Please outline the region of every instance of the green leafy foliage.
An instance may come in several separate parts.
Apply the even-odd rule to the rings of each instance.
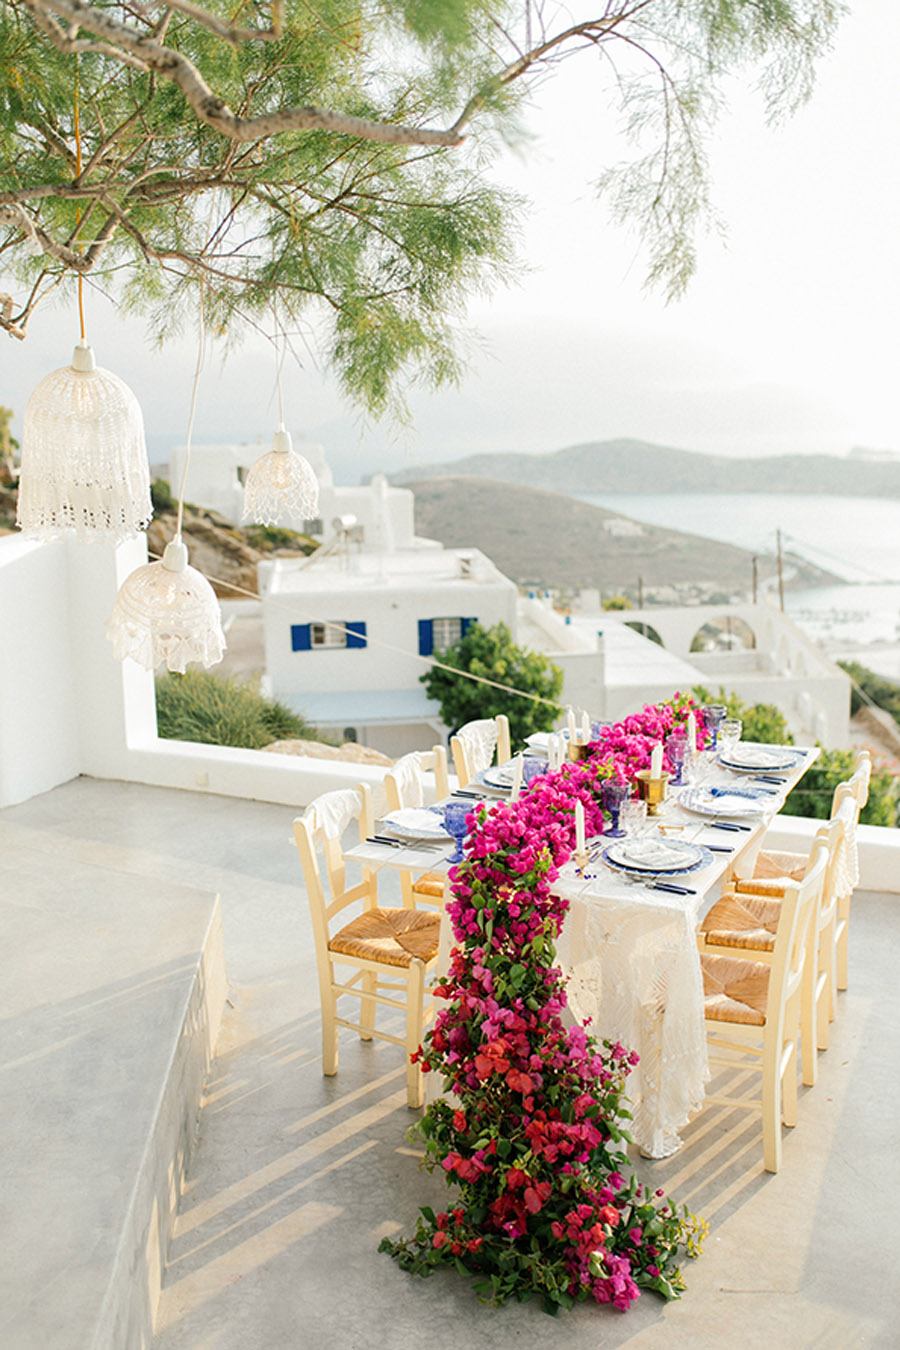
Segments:
[[[209,15],[246,26],[241,35],[216,34],[200,7],[167,13],[163,38],[156,9],[83,0],[75,15],[44,0],[6,0],[0,9],[0,253],[21,291],[0,323],[21,336],[36,305],[54,292],[73,298],[74,268],[83,266],[125,306],[151,314],[155,336],[168,339],[196,309],[196,281],[203,274],[211,329],[233,341],[277,301],[280,318],[314,334],[348,395],[373,410],[402,409],[398,387],[410,377],[437,385],[455,379],[460,369],[458,325],[468,299],[512,275],[521,203],[491,180],[490,167],[503,140],[522,139],[519,123],[532,87],[572,54],[603,52],[595,64],[598,95],[634,142],[634,155],[621,165],[595,167],[616,216],[637,226],[649,247],[651,276],[672,294],[683,288],[694,265],[693,231],[710,215],[705,146],[729,78],[752,64],[762,79],[772,111],[792,107],[809,92],[815,58],[826,49],[839,12],[834,0],[717,0],[695,5],[654,0],[581,22],[512,0],[405,0],[390,6],[355,0],[286,0],[280,33],[271,33],[271,5],[234,8],[209,0]],[[331,120],[313,129],[245,129],[246,140],[225,135],[223,109],[247,120],[297,110],[322,109]],[[78,59],[84,170],[74,188],[73,99]],[[212,95],[192,102],[170,76],[188,60]],[[77,58],[59,47],[68,32],[84,46]],[[157,42],[165,43],[162,64],[142,70]],[[446,144],[426,143],[437,132]]]
[[[160,737],[216,745],[260,749],[276,740],[292,738],[320,739],[301,718],[280,703],[265,699],[250,686],[200,670],[190,670],[185,675],[168,674],[156,679],[156,696],[158,732]]]
[[[606,597],[601,604],[604,611],[625,611],[634,608],[631,601],[625,594],[617,594]]]
[[[557,702],[563,687],[563,673],[547,657],[516,645],[507,626],[500,623],[488,629],[473,624],[463,638],[438,657],[445,665],[496,681],[550,702],[537,702],[456,676],[447,670],[432,668],[421,677],[429,697],[439,702],[443,721],[453,731],[468,721],[504,714],[509,718],[512,742],[518,744],[535,731],[550,731],[559,719],[560,708]]]

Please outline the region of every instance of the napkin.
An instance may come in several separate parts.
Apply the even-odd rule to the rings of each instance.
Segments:
[[[765,809],[752,793],[748,792],[719,790],[714,793],[707,794],[706,801],[709,805],[715,806],[717,810],[726,813],[731,809],[743,813],[756,811],[760,813]]]
[[[686,850],[660,839],[636,839],[628,841],[617,850],[618,858],[642,868],[663,868],[684,863],[686,859]]]
[[[771,750],[766,748],[747,745],[739,745],[726,757],[733,763],[749,767],[770,768],[784,764],[787,755],[784,750]]]
[[[383,818],[385,825],[399,829],[410,834],[418,834],[432,836],[446,833],[440,817],[435,813],[427,809],[417,808],[402,808],[392,812]]]

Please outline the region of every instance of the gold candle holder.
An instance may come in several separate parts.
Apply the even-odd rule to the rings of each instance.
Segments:
[[[569,741],[567,744],[567,756],[570,761],[575,762],[579,762],[587,757],[588,747],[588,743],[573,742]]]
[[[640,770],[636,776],[639,794],[647,804],[647,815],[656,816],[659,812],[659,808],[666,799],[670,775],[665,772],[658,778],[652,778],[649,770]]]

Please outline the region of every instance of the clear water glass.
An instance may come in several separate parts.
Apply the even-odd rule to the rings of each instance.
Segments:
[[[741,719],[724,719],[718,731],[718,746],[722,753],[729,755],[741,740],[743,725]]]
[[[645,800],[629,799],[624,802],[620,811],[620,819],[623,830],[626,835],[637,837],[643,834],[647,828],[647,804]]]
[[[447,831],[455,841],[455,848],[449,859],[450,863],[457,863],[463,860],[464,856],[462,845],[467,833],[466,819],[470,809],[466,803],[452,802],[446,804],[443,809],[444,825]]]

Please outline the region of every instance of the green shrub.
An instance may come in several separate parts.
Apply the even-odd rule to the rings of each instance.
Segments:
[[[177,503],[172,493],[170,483],[165,479],[159,477],[152,479],[150,491],[152,508],[156,515],[174,512],[177,508]]]
[[[849,779],[854,770],[855,756],[852,750],[823,750],[819,757],[788,796],[782,814],[826,819],[830,816],[833,793],[838,784]],[[692,691],[703,703],[716,702],[724,704],[730,717],[740,718],[743,723],[742,738],[748,741],[775,744],[793,744],[784,716],[774,705],[764,704],[747,705],[736,693],[727,693],[721,687],[715,699],[705,687],[698,686]],[[900,818],[900,781],[885,769],[873,769],[868,801],[860,816],[861,823],[891,827],[897,825]]]
[[[695,686],[692,692],[702,704],[720,703],[726,707],[728,717],[740,719],[743,725],[742,737],[745,741],[773,744],[793,744],[793,738],[789,731],[785,717],[775,705],[760,703],[748,706],[735,692],[728,693],[721,686],[716,695],[703,686]]]
[[[514,689],[538,695],[550,703],[533,701],[458,676],[449,671],[434,667],[420,677],[428,695],[440,704],[442,720],[453,731],[469,721],[504,714],[508,715],[512,742],[515,747],[533,732],[552,730],[558,720],[560,711],[557,701],[562,691],[564,673],[545,656],[516,645],[507,626],[501,622],[487,630],[477,623],[471,625],[464,637],[438,656],[442,664],[496,681]]]
[[[216,745],[258,749],[270,744],[275,740],[295,738],[319,739],[302,719],[283,705],[266,699],[250,686],[203,671],[191,670],[184,675],[168,674],[156,680],[156,696],[158,732],[160,737]]]
[[[855,714],[867,705],[864,695],[882,709],[889,712],[900,725],[900,683],[877,674],[857,662],[847,661],[838,663],[854,682],[851,691],[851,710]]]
[[[246,527],[245,532],[248,543],[262,552],[268,552],[278,549],[291,549],[308,554],[315,547],[315,541],[305,534],[285,528],[257,525]]]
[[[602,609],[608,612],[629,610],[633,608],[631,600],[625,594],[615,594],[604,599],[602,603]]]

